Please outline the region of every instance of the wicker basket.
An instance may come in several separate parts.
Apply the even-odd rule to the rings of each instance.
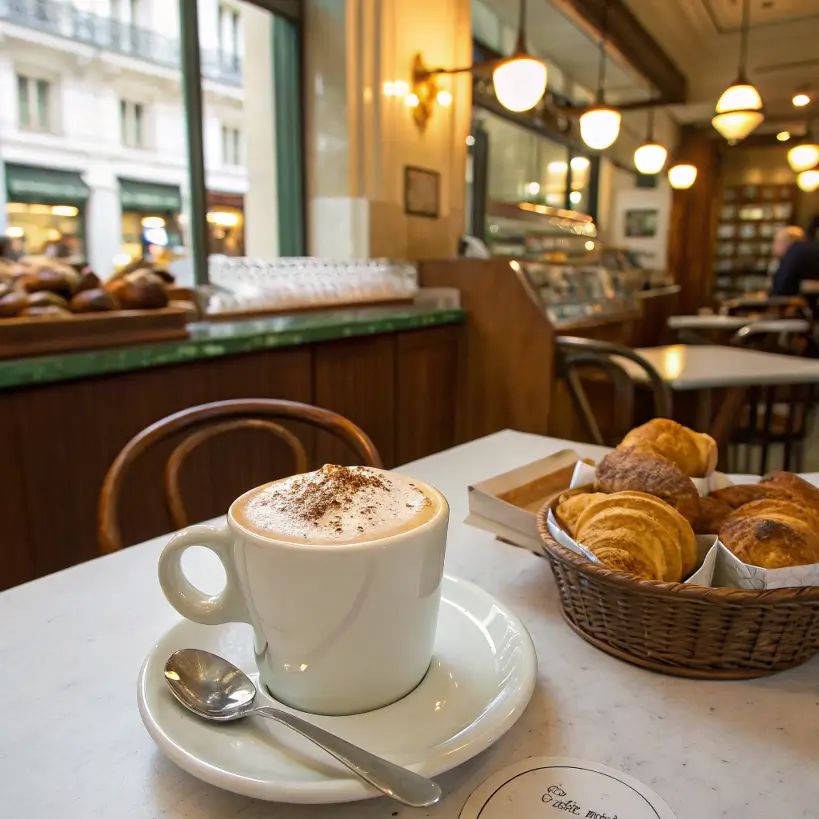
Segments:
[[[538,514],[538,528],[558,586],[563,615],[570,626],[584,639],[609,654],[649,669],[683,677],[714,679],[741,679],[759,677],[804,663],[819,651],[819,587],[755,591],[719,588],[641,580],[594,564],[560,545],[551,537],[546,524],[548,511],[558,503],[555,497],[546,502]]]

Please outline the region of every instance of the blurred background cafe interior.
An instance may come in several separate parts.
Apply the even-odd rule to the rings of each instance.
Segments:
[[[658,414],[675,418],[718,439],[725,468],[741,472],[819,470],[813,374],[819,279],[819,6],[806,0],[274,0],[0,0],[0,426],[4,480],[0,509],[7,531],[1,590],[98,555],[96,512],[104,475],[124,445],[149,424],[193,405],[240,398],[287,398],[337,411],[367,432],[389,468],[505,428],[611,446],[632,426]],[[242,491],[267,479],[278,443],[242,431],[231,444],[216,440],[182,482],[195,520],[211,517]],[[161,461],[133,470],[122,490],[122,540],[135,544],[174,528],[150,473]],[[339,462],[345,457],[331,437],[319,432],[307,440],[310,464]],[[31,513],[46,482],[70,492],[72,501],[44,516]]]

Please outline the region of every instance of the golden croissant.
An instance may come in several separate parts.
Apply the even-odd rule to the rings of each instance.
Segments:
[[[626,447],[638,444],[648,445],[656,449],[659,454],[673,462],[687,477],[704,477],[710,475],[716,467],[718,455],[717,444],[711,436],[696,432],[670,419],[657,418],[633,429],[623,438],[620,447]]]

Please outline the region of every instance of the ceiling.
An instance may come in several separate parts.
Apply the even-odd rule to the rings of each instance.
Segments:
[[[546,60],[550,69],[549,87],[579,104],[591,101],[598,82],[599,42],[565,15],[548,0],[529,0],[526,30],[528,47],[533,54]],[[504,54],[513,53],[519,22],[520,0],[472,0],[472,26],[475,37],[485,44]],[[606,96],[611,103],[648,99],[650,92],[648,83],[627,63],[614,54],[607,63]]]
[[[627,0],[628,7],[685,74],[688,82],[689,104],[670,109],[679,122],[707,122],[711,117],[716,99],[737,76],[742,6],[740,0]],[[819,2],[815,0],[751,0],[751,23],[749,39],[748,75],[762,95],[769,119],[765,127],[775,130],[786,126],[794,118],[804,118],[808,112],[796,112],[791,103],[792,95],[799,89],[813,90],[818,100],[810,107],[819,108]]]

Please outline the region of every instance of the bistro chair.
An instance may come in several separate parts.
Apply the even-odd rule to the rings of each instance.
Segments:
[[[728,450],[729,470],[764,474],[768,471],[773,447],[782,446],[782,469],[802,471],[805,442],[810,432],[815,412],[817,390],[814,384],[791,384],[793,385],[753,386],[747,389],[742,410],[731,434]],[[732,338],[731,345],[768,352],[796,356],[817,357],[816,344],[807,328],[801,331],[783,332],[780,325],[784,322],[761,322],[741,328]],[[752,450],[758,450],[758,468],[752,461]]]
[[[269,419],[304,423],[333,435],[352,450],[362,465],[382,467],[381,457],[370,439],[360,428],[344,417],[325,409],[301,403],[275,399],[234,399],[195,406],[170,415],[149,426],[130,440],[115,459],[104,480],[98,507],[98,538],[100,553],[105,554],[120,550],[123,546],[118,514],[124,480],[137,458],[151,447],[170,437],[185,433],[184,437],[171,452],[164,469],[164,495],[173,526],[179,530],[190,523],[182,500],[179,482],[182,467],[187,458],[202,445],[220,436],[244,429],[251,429],[266,432],[285,442],[294,456],[293,475],[308,469],[308,457],[300,440],[287,428]]]
[[[557,336],[556,343],[558,375],[565,380],[573,403],[582,418],[586,430],[593,442],[599,445],[616,444],[629,429],[634,426],[635,394],[635,384],[627,369],[616,359],[626,359],[635,363],[646,373],[647,381],[653,395],[654,417],[672,418],[673,402],[671,390],[652,365],[629,347],[615,343],[568,336]],[[601,370],[614,387],[614,405],[612,409],[614,433],[608,442],[603,435],[593,411],[581,378],[581,370]]]

